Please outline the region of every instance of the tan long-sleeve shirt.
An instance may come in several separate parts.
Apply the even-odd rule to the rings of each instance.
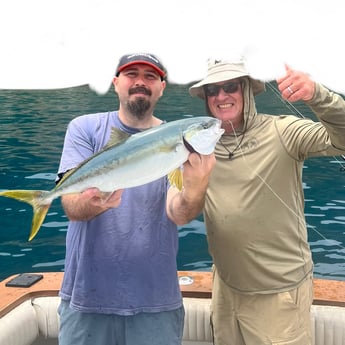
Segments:
[[[340,155],[345,153],[345,103],[343,99],[320,85],[316,85],[316,91],[313,98],[308,104],[321,122],[317,122],[288,115],[275,116],[263,114],[256,114],[254,99],[250,97],[251,106],[247,107],[247,126],[243,141],[229,161],[229,151],[235,148],[241,139],[232,135],[224,135],[216,148],[217,163],[210,180],[204,211],[204,216],[210,253],[221,277],[230,287],[241,293],[272,293],[289,290],[299,285],[313,269],[312,259],[307,237],[306,225],[304,215],[304,197],[302,183],[302,172],[304,161],[308,157]]]

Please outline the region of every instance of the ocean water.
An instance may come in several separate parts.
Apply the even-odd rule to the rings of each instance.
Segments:
[[[85,86],[59,90],[42,90],[30,91],[0,90],[0,189],[38,189],[49,190],[53,188],[66,128],[69,121],[77,115],[116,109],[119,105],[112,89],[105,95],[98,95]],[[304,166],[304,189],[306,200],[305,210],[308,226],[309,241],[315,264],[315,276],[330,279],[345,280],[345,173],[342,169],[342,161],[340,157],[309,159]],[[22,272],[64,271],[65,239],[68,221],[62,210],[59,199],[54,201],[40,231],[33,241],[28,242],[32,213],[31,206],[6,198],[0,198],[0,280],[10,275]],[[205,230],[201,216],[179,229],[180,247],[177,261],[179,270],[210,270],[212,262],[207,250]],[[203,102],[188,96],[188,85],[168,85],[165,94],[159,102],[155,114],[163,119],[170,120],[179,119],[186,115],[205,115]],[[257,110],[268,113],[280,113],[289,114],[297,111],[282,102],[269,87],[267,92],[257,98]],[[307,107],[298,103],[295,108],[305,116],[312,116]]]

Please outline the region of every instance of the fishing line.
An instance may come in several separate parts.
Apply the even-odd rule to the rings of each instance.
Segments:
[[[305,222],[305,219],[303,218],[299,215],[281,198],[265,180],[260,174],[254,171],[252,166],[250,164],[246,158],[242,149],[240,145],[239,147],[239,151],[245,163],[249,169],[250,170],[254,172],[255,176],[257,176],[272,193],[285,207],[297,217],[300,221]],[[231,126],[236,140],[238,145],[240,144],[239,139],[233,126],[232,121],[228,120],[228,121]]]
[[[267,82],[266,84],[280,101],[293,113],[303,119],[307,118],[292,104],[292,103],[287,100],[285,100],[282,98],[280,93],[278,89],[271,84],[271,82]],[[340,159],[336,156],[332,156],[335,160],[340,166],[340,170],[341,172],[345,172],[345,164],[339,160]],[[340,155],[340,156],[345,162],[345,155]]]
[[[290,102],[282,98],[280,93],[278,89],[271,84],[271,82],[266,83],[266,84],[280,101],[288,107],[293,113],[297,115],[301,118],[305,119],[305,116]],[[301,217],[298,215],[281,199],[263,179],[258,173],[257,175],[265,184],[278,199],[284,205],[296,216],[301,220]],[[316,227],[307,223],[305,217],[304,220],[305,221],[307,226],[309,227],[322,238],[327,241],[330,242],[331,240],[327,238],[321,233],[316,228]],[[345,171],[345,166],[336,156],[332,156],[337,162],[340,166],[340,171]],[[336,244],[339,248],[345,249],[345,247],[340,244]],[[345,155],[341,155],[341,159],[345,160]],[[248,163],[246,160],[246,164],[248,165]],[[242,154],[243,158],[246,158],[243,156]]]
[[[248,161],[245,156],[241,146],[241,142],[237,135],[234,127],[232,121],[228,120],[234,134],[237,144],[237,148],[249,170],[253,171],[254,173],[263,183],[271,192],[282,204],[284,206],[295,216],[299,219],[299,221],[306,224],[306,226],[310,228],[316,233],[323,239],[328,242],[331,242],[331,240],[327,238],[314,226],[309,224],[306,220],[305,215],[303,217],[298,214],[281,198],[265,180],[259,173],[255,172],[253,168]],[[290,105],[290,109],[294,109],[298,113],[304,118],[304,117],[289,101]],[[280,93],[276,90],[272,90],[280,99]],[[345,249],[345,247],[340,244],[336,243],[336,245],[342,249]],[[269,84],[272,89],[274,87]]]

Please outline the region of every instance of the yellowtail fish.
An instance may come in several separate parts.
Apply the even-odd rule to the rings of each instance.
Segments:
[[[56,187],[49,191],[39,190],[9,190],[0,192],[0,196],[12,198],[29,203],[33,208],[33,216],[29,242],[35,237],[43,222],[53,200],[63,195],[83,192],[89,188],[97,188],[102,192],[112,192],[116,190],[139,186],[153,181],[166,175],[169,176],[170,183],[181,189],[182,187],[180,167],[188,158],[190,152],[194,151],[204,155],[212,154],[216,144],[224,131],[219,120],[211,117],[201,116],[172,121],[130,136],[114,127],[108,144],[102,150],[83,162],[77,167],[67,173]]]

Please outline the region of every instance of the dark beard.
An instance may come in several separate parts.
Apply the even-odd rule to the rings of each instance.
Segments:
[[[144,98],[140,97],[135,97],[137,98],[133,101],[128,101],[127,104],[127,108],[132,115],[140,119],[144,117],[145,117],[146,112],[150,109],[151,105],[151,103]],[[134,93],[142,92],[147,95],[151,96],[151,90],[150,90],[143,86],[136,86],[129,90],[129,95],[136,94]]]
[[[133,101],[128,101],[127,104],[127,108],[132,115],[140,119],[144,117],[145,117],[146,112],[150,109],[151,105],[151,103],[147,100],[143,98],[138,97]]]

